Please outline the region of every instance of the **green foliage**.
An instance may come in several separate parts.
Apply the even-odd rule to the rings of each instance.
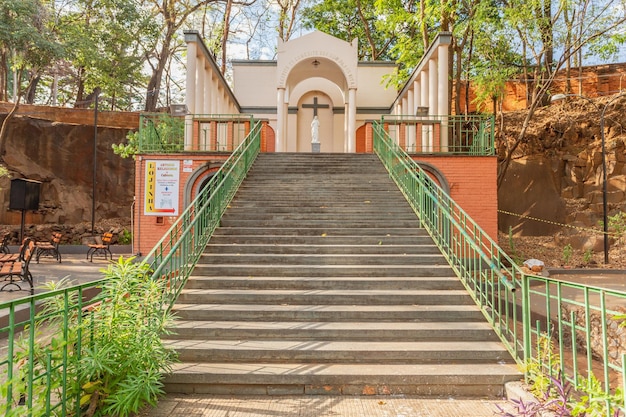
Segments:
[[[118,243],[124,245],[126,245],[132,243],[132,233],[128,230],[124,229],[120,234],[118,239]]]
[[[520,266],[523,264],[523,260],[521,256],[517,252],[513,238],[513,236],[512,227],[509,227],[508,235],[509,253],[509,254],[515,263],[516,265]]]
[[[613,215],[608,217],[608,227],[616,238],[618,242],[622,242],[621,241],[623,237],[626,232],[626,212],[621,212],[621,211]]]
[[[593,259],[593,251],[591,248],[587,248],[589,249],[586,249],[583,255],[583,261],[585,264],[589,264]]]
[[[184,149],[184,118],[171,116],[166,114],[160,114],[158,115],[152,115],[142,116],[139,131],[135,132],[129,132],[127,135],[128,142],[125,144],[112,144],[113,152],[124,158],[133,157],[139,152],[177,152]]]
[[[530,382],[530,389],[535,397],[540,398],[543,404],[535,410],[539,412],[545,410],[560,411],[557,415],[568,416],[621,416],[617,409],[624,406],[622,389],[617,387],[613,393],[605,391],[602,383],[592,374],[588,378],[578,375],[576,379],[576,385],[570,387],[561,373],[561,360],[549,335],[545,334],[538,338],[534,355],[525,365],[524,370]],[[520,414],[525,416],[544,415],[540,413]]]
[[[0,413],[6,413],[11,406],[10,416],[29,412],[25,407],[16,407],[22,397],[18,394],[27,392],[27,383],[31,380],[33,408],[32,415],[45,415],[45,399],[51,394],[61,398],[64,380],[70,381],[66,393],[69,398],[80,398],[80,405],[85,413],[88,407],[94,416],[130,416],[147,404],[155,404],[158,396],[162,394],[162,373],[171,371],[171,365],[175,358],[173,352],[165,347],[161,339],[173,317],[164,309],[162,297],[165,283],[151,280],[147,263],[136,263],[132,257],[112,263],[104,273],[107,279],[87,315],[81,309],[71,308],[69,318],[59,314],[77,304],[77,292],[68,291],[69,299],[61,295],[44,299],[43,309],[37,316],[34,326],[35,339],[31,341],[27,336],[20,339],[14,356],[18,373],[0,386],[0,393],[7,399],[9,385],[13,392],[13,398],[0,406]],[[68,282],[63,280],[58,284],[47,284],[50,290],[67,286]],[[35,376],[29,379],[27,372],[31,365]],[[50,380],[51,393],[46,389]],[[29,363],[31,353],[35,360]]]
[[[573,255],[573,248],[571,244],[566,244],[568,245],[565,245],[562,251],[562,260],[564,264],[564,265],[568,265],[570,263],[572,255]]]

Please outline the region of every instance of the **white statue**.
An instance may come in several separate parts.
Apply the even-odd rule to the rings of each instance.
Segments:
[[[319,121],[317,116],[314,116],[313,120],[311,124],[311,129],[312,143],[319,143]]]

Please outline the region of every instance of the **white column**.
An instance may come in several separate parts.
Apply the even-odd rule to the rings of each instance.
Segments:
[[[438,116],[438,73],[437,62],[432,59],[428,61],[429,71],[429,115],[434,115]],[[433,151],[434,140],[433,135],[433,130],[432,126],[429,127],[428,146],[428,150]]]
[[[348,144],[349,148],[347,152],[352,153],[356,152],[356,88],[349,88],[349,99],[348,106],[349,110],[348,127]]]
[[[195,94],[195,114],[205,114],[206,110],[204,107],[205,83],[205,69],[204,60],[201,60],[200,65],[198,65],[197,70],[196,86],[194,94]]]
[[[407,152],[414,152],[415,148],[415,124],[408,124],[407,127],[408,131],[407,140]],[[415,98],[413,89],[409,89],[407,96],[407,114],[411,116],[411,119],[413,119],[415,115]]]
[[[349,133],[348,135],[349,129],[349,125],[348,121],[349,115],[349,103],[345,101],[344,106],[344,117],[343,122],[344,140],[343,147],[344,153],[348,153],[349,151]]]
[[[206,67],[201,75],[204,79],[204,97],[203,110],[205,114],[211,114],[211,97],[213,94],[211,83],[211,73]]]
[[[196,58],[197,50],[197,44],[194,42],[187,42],[187,53],[186,94],[185,103],[189,111],[189,115],[185,116],[184,146],[187,150],[191,149],[193,140],[193,127],[192,122],[195,111],[196,97],[195,99],[196,91],[197,68],[196,66],[197,56]]]
[[[219,112],[218,102],[219,98],[219,89],[218,84],[214,77],[214,74],[211,73],[211,80],[210,82],[212,94],[211,95],[211,113],[214,114],[218,114]]]
[[[449,54],[448,45],[439,45],[438,50],[438,114],[443,117],[440,131],[441,139],[441,151],[447,152],[448,146],[448,127],[449,103],[448,96],[449,92],[448,73],[448,62]]]
[[[423,70],[420,74],[421,96],[420,102],[422,107],[428,107],[429,103],[429,75],[427,70]],[[421,140],[422,144],[421,147],[421,151],[427,151],[428,145],[429,130],[428,125],[422,125]],[[428,113],[430,113],[432,109],[428,109]]]
[[[421,106],[421,84],[417,77],[413,84],[414,90],[414,105],[412,110],[412,114],[415,115],[417,111],[417,108]]]
[[[283,144],[285,140],[284,138],[285,134],[286,118],[284,102],[285,100],[285,88],[278,88],[277,95],[277,124],[276,141],[275,148],[276,152],[281,152]]]

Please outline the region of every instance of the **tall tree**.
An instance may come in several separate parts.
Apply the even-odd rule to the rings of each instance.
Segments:
[[[5,139],[7,126],[17,110],[24,93],[29,90],[44,68],[62,53],[62,48],[49,30],[47,11],[38,0],[4,0],[0,5],[0,57],[3,99],[7,99],[9,74],[13,74],[14,105],[0,127],[0,156],[5,153]]]
[[[557,73],[571,57],[576,55],[580,50],[598,42],[605,37],[612,38],[620,31],[626,21],[626,8],[620,7],[611,2],[605,2],[601,6],[588,11],[585,20],[580,22],[581,29],[578,33],[572,34],[571,41],[568,48],[558,52],[558,57],[551,38],[563,39],[568,28],[563,22],[563,7],[553,10],[550,20],[551,29],[555,34],[548,36],[545,32],[548,24],[543,20],[536,19],[536,12],[541,9],[545,15],[544,4],[539,0],[510,0],[505,3],[504,16],[509,27],[515,30],[524,47],[528,54],[524,56],[526,72],[533,79],[530,85],[528,110],[517,138],[511,143],[504,143],[505,155],[500,165],[498,177],[498,186],[501,186],[512,157],[517,148],[525,141],[527,129],[538,107],[544,103]]]
[[[171,57],[177,32],[186,24],[188,18],[194,13],[207,4],[212,3],[223,2],[223,0],[144,0],[150,5],[154,18],[158,18],[160,25],[160,38],[154,46],[152,53],[149,54],[148,59],[152,72],[147,87],[145,107],[145,111],[155,111],[158,103],[164,71]]]
[[[376,10],[376,0],[325,0],[303,10],[304,26],[310,29],[314,28],[349,42],[356,38],[360,39],[359,44],[358,56],[360,60],[381,60],[392,59],[390,53],[395,37],[377,27],[379,16]]]

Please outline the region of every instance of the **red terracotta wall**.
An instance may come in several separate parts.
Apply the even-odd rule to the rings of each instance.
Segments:
[[[144,214],[146,165],[146,161],[176,160],[180,161],[179,198],[179,215],[183,212],[184,196],[186,185],[190,177],[197,168],[210,163],[211,167],[208,171],[215,171],[214,165],[218,165],[227,159],[229,154],[216,155],[200,154],[187,154],[165,155],[138,155],[135,164],[135,191],[136,199],[134,209],[134,244],[133,253],[148,254],[178,218],[177,216],[157,216]],[[201,180],[197,178],[196,183]]]
[[[451,196],[462,208],[493,240],[497,241],[498,232],[497,193],[497,158],[493,156],[480,157],[474,156],[431,156],[417,155],[413,158],[418,162],[423,161],[435,166],[447,180]]]

